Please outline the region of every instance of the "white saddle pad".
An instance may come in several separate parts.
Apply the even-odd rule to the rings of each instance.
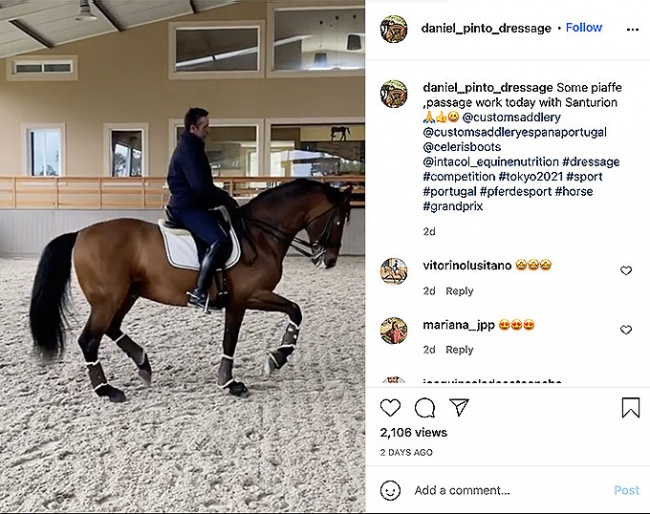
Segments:
[[[194,239],[188,230],[176,228],[170,228],[165,226],[166,219],[159,219],[158,224],[163,237],[167,257],[171,265],[177,268],[193,270],[200,270],[200,263],[198,257],[198,250]],[[238,261],[241,255],[241,250],[238,239],[231,223],[230,230],[230,235],[233,245],[233,249],[230,256],[227,260],[225,266],[225,270],[233,267]]]

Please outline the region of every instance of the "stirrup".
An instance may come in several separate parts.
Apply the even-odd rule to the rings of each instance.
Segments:
[[[208,294],[205,295],[205,303],[203,306],[201,303],[202,299],[194,294],[194,292],[187,292],[188,297],[189,295],[188,304],[195,307],[203,309],[204,313],[209,313],[209,306],[210,298]]]

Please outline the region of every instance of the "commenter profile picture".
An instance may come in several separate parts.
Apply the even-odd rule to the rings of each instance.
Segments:
[[[406,103],[408,94],[405,84],[398,80],[389,80],[383,84],[380,90],[380,97],[383,104],[390,108],[398,108]]]
[[[388,258],[382,264],[380,270],[380,276],[384,283],[391,285],[398,285],[402,283],[406,280],[408,273],[407,266],[401,259],[395,258]]]
[[[382,382],[385,383],[394,384],[401,383],[405,383],[405,380],[404,380],[398,376],[389,376]]]
[[[402,41],[406,38],[408,28],[405,19],[398,15],[390,15],[383,19],[380,25],[380,32],[383,39],[389,43],[398,43]]]
[[[383,341],[389,344],[400,344],[407,338],[407,325],[402,319],[395,317],[389,317],[381,325],[380,330],[380,334]]]

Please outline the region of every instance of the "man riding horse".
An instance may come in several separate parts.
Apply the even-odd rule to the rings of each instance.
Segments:
[[[168,206],[168,210],[172,217],[208,247],[202,259],[196,287],[193,292],[188,292],[190,304],[207,310],[209,300],[209,287],[216,272],[219,279],[216,307],[223,308],[227,300],[227,290],[223,268],[232,250],[233,245],[229,235],[216,218],[214,208],[224,206],[233,215],[240,205],[224,190],[214,185],[210,163],[205,152],[205,139],[209,132],[209,113],[205,109],[194,107],[188,110],[184,117],[184,130],[170,160],[167,178],[171,196]]]

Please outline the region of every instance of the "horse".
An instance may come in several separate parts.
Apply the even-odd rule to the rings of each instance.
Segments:
[[[399,107],[405,103],[407,98],[407,93],[403,89],[397,88],[392,84],[384,84],[380,90],[380,96],[383,103],[388,107],[395,108]]]
[[[90,314],[78,340],[86,364],[91,386],[96,394],[113,402],[126,401],[124,392],[110,384],[106,378],[98,354],[102,338],[106,334],[135,363],[140,377],[147,385],[151,385],[152,371],[146,351],[121,330],[122,322],[139,297],[164,305],[189,307],[187,293],[196,283],[198,271],[174,267],[168,259],[160,227],[147,221],[129,218],[118,218],[89,225],[76,232],[62,234],[50,241],[43,249],[34,278],[29,314],[35,353],[46,363],[64,355],[71,271],[73,263],[79,285],[90,306]],[[244,229],[256,256],[250,259],[240,259],[224,273],[229,284],[229,300],[225,307],[225,327],[223,337],[223,350],[217,375],[217,387],[239,398],[250,394],[245,384],[233,378],[234,353],[245,313],[247,309],[285,313],[290,318],[280,346],[266,356],[265,369],[267,377],[281,369],[295,350],[302,320],[302,311],[296,303],[273,292],[283,273],[283,260],[291,246],[309,258],[317,268],[332,268],[337,264],[344,226],[349,222],[352,187],[337,189],[325,183],[302,178],[268,189],[238,209],[234,216],[240,220],[236,234],[239,240]],[[295,237],[302,229],[307,233],[309,241]],[[210,290],[211,299],[216,295],[217,289],[213,280]]]
[[[349,127],[345,126],[332,126],[331,129],[331,143],[332,141],[333,143],[336,132],[341,134],[339,141],[346,141],[347,139],[346,133],[350,134],[350,130]]]
[[[392,43],[396,43],[400,42],[405,39],[407,32],[407,27],[401,23],[397,22],[394,20],[383,20],[380,26],[381,34],[385,41]]]
[[[392,270],[393,276],[395,281],[398,281],[403,282],[407,277],[407,272],[406,270],[402,268],[398,268],[397,270]]]
[[[405,269],[399,268],[395,271],[391,266],[387,265],[382,267],[382,274],[384,280],[392,279],[393,282],[403,282],[407,277],[407,273]]]

